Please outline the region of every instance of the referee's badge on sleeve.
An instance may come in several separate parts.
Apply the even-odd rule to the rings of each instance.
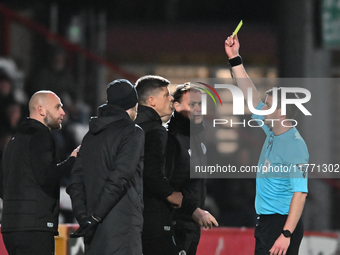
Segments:
[[[296,164],[296,166],[300,171],[302,174],[303,178],[306,178],[307,172],[307,166],[309,165],[305,164]]]

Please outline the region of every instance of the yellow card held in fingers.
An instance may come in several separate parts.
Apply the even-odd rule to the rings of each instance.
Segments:
[[[243,25],[243,21],[241,20],[236,28],[232,34],[233,39],[238,32],[242,26]]]

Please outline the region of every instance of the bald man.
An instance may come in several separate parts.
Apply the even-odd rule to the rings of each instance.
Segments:
[[[3,210],[1,230],[4,242],[9,255],[32,254],[54,254],[54,236],[58,234],[59,195],[60,191],[60,179],[69,174],[75,161],[79,147],[74,150],[69,158],[61,163],[57,164],[56,155],[55,143],[50,131],[62,128],[62,121],[65,114],[62,108],[62,104],[59,97],[54,93],[50,91],[38,91],[31,98],[29,104],[30,117],[20,126],[17,133],[10,139],[5,148],[3,155],[3,172],[1,176],[0,196],[3,200]]]

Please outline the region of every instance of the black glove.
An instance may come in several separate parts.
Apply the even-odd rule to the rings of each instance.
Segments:
[[[76,219],[80,226],[84,225],[85,224],[86,224],[88,217],[86,213],[83,213],[81,214],[77,216],[76,215]]]
[[[92,215],[88,217],[87,216],[86,220],[82,220],[80,223],[80,227],[73,233],[70,234],[70,238],[76,238],[80,237],[85,236],[85,241],[84,239],[85,244],[86,244],[90,243],[95,233],[97,227],[101,219]]]

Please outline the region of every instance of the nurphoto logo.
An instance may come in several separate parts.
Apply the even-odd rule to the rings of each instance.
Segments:
[[[301,110],[304,115],[313,115],[302,105],[310,101],[311,95],[310,91],[304,88],[292,87],[281,87],[282,94],[281,103],[282,114],[285,115],[286,111],[287,104],[293,104]],[[215,84],[214,87],[219,88],[227,89],[231,92],[233,99],[233,115],[244,115],[244,105],[245,99],[243,93],[240,88],[234,85],[228,84]],[[252,88],[248,88],[248,107],[250,111],[254,114],[259,115],[268,115],[272,113],[277,109],[278,103],[277,92],[278,88],[273,87],[273,103],[271,108],[267,110],[258,110],[253,107],[252,95],[253,91]],[[206,96],[202,95],[202,114],[205,115],[207,114],[207,100]],[[286,97],[287,93],[300,93],[306,96],[303,98],[298,98],[290,99]],[[197,82],[211,89],[217,96],[222,107],[222,102],[219,95],[215,89],[211,86],[204,83]],[[211,96],[216,106],[216,101],[212,95],[208,90],[198,87],[197,88],[204,91]]]

